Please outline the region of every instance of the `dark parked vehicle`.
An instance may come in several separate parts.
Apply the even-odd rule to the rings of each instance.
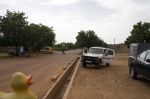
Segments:
[[[138,74],[140,74],[148,78],[150,78],[150,43],[142,43],[138,44],[140,43],[134,43],[136,44],[131,44],[130,47],[130,53],[129,60],[128,64],[129,62],[130,72],[133,79],[136,79]]]

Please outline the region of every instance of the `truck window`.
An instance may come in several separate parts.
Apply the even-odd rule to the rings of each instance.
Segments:
[[[140,54],[139,58],[142,60],[144,60],[147,53],[148,52],[144,52]]]
[[[145,60],[150,59],[150,52],[148,52]]]
[[[113,55],[113,51],[112,50],[108,50],[108,55]]]
[[[95,48],[90,48],[89,51],[89,53],[96,54],[103,54],[103,49]]]

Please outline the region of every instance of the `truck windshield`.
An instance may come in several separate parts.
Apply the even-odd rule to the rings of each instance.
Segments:
[[[103,54],[103,49],[95,48],[89,48],[89,49],[88,53],[99,54]]]

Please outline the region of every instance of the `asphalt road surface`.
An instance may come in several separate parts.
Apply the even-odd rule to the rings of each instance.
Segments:
[[[31,90],[37,95],[38,95],[38,98],[41,99],[49,88],[51,87],[54,82],[52,80],[51,82],[51,77],[61,71],[63,67],[68,65],[68,63],[81,51],[79,50],[69,50],[71,51],[66,51],[66,54],[64,55],[61,54],[61,52],[54,52],[53,54],[45,55],[40,55],[32,57],[10,58],[0,59],[0,90],[7,92],[11,92],[12,90],[10,86],[10,80],[13,73],[19,71],[28,74],[33,74],[33,80],[35,83],[31,86]]]

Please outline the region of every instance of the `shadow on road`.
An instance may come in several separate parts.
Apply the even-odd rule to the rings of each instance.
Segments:
[[[85,65],[87,66],[82,68],[89,69],[95,69],[99,70],[100,69],[109,68],[110,66],[103,65],[99,68],[95,65]]]

